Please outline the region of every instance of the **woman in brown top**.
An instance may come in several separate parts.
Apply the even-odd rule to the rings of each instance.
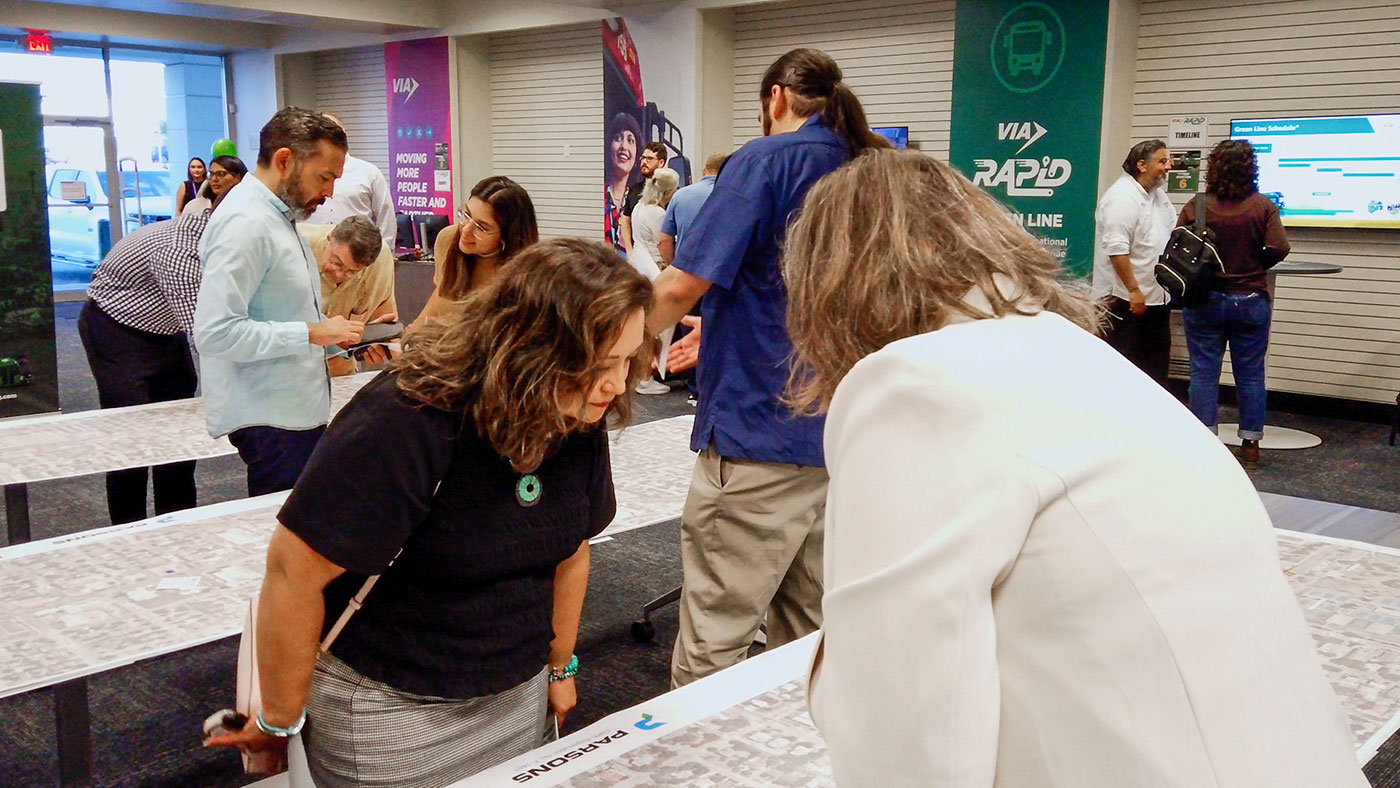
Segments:
[[[1189,397],[1191,411],[1212,431],[1218,423],[1218,389],[1224,351],[1229,346],[1240,411],[1241,463],[1247,468],[1257,467],[1266,409],[1265,362],[1271,318],[1271,297],[1267,284],[1267,270],[1284,258],[1290,249],[1276,204],[1257,191],[1258,168],[1253,147],[1244,140],[1224,140],[1215,147],[1208,159],[1206,225],[1213,231],[1224,274],[1215,276],[1212,290],[1203,303],[1182,310],[1191,370]],[[1178,227],[1195,221],[1195,200],[1186,204],[1179,217]]]
[[[431,318],[447,318],[456,315],[466,294],[490,282],[500,266],[505,265],[516,253],[539,240],[536,216],[530,196],[519,184],[504,176],[491,176],[479,182],[473,187],[468,200],[456,213],[457,223],[439,233],[435,242],[434,289],[423,309],[408,330],[413,332]]]

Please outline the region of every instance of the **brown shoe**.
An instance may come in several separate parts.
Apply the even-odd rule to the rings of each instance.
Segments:
[[[1237,455],[1242,467],[1248,470],[1258,469],[1260,462],[1259,443],[1257,440],[1243,439]]]

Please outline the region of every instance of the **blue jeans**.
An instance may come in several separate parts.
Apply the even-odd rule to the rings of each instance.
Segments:
[[[1212,292],[1204,304],[1183,310],[1185,335],[1190,361],[1189,401],[1192,412],[1209,428],[1215,429],[1218,422],[1218,391],[1223,357],[1228,342],[1240,411],[1239,438],[1246,440],[1262,439],[1266,408],[1265,363],[1271,317],[1271,305],[1268,298],[1258,293],[1241,295]]]

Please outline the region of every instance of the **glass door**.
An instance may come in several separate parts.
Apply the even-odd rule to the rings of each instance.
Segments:
[[[125,218],[129,213],[124,204],[137,194],[136,173],[120,173],[115,154],[115,140],[110,122],[85,118],[66,118],[46,116],[44,129],[45,167],[53,285],[57,300],[80,300],[91,280],[92,273],[107,251],[128,229]],[[121,188],[108,188],[111,183],[121,184]],[[132,181],[128,190],[126,180]]]

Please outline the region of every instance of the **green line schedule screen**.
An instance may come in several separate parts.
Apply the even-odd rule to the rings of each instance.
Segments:
[[[1254,146],[1259,163],[1259,190],[1278,205],[1285,226],[1308,227],[1400,228],[1400,114],[1377,115],[1231,120],[1231,138],[1249,140]]]

